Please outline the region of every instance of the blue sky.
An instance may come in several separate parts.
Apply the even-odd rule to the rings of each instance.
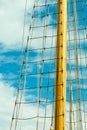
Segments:
[[[24,16],[25,0],[21,1],[10,1],[8,2],[4,0],[3,1],[1,0],[0,3],[1,8],[0,15],[0,29],[1,27],[0,36],[0,81],[0,94],[2,98],[0,100],[1,105],[0,110],[0,129],[9,130],[11,120],[12,116],[13,108],[17,90],[20,72],[21,68],[20,63],[21,65],[21,50],[23,49],[23,55],[22,59],[24,57],[25,49],[24,49],[26,44],[28,32],[28,27],[30,23],[30,18],[32,9],[33,1],[32,2],[28,2],[27,6],[26,19],[25,31],[24,40],[23,48],[22,46],[21,41],[22,43],[22,34],[23,28]],[[40,60],[42,56],[42,52],[40,50],[36,52],[35,50],[30,52],[28,57],[30,62],[31,61]],[[31,76],[27,79],[31,81],[31,83],[27,82],[28,86],[31,85],[29,86],[35,87],[36,84],[39,85],[39,81],[40,79],[35,76]],[[28,69],[29,73],[35,73],[37,67],[38,67],[38,71],[40,74],[41,63],[38,64],[40,65],[34,64],[29,65]],[[32,115],[32,110],[35,115],[37,113],[35,113],[37,106],[36,106],[30,105],[32,106],[25,106],[24,109],[28,114],[29,112],[31,117]],[[33,98],[35,100],[37,93],[36,89],[35,91],[31,91],[30,96],[28,90],[28,96],[26,91],[26,101]],[[38,40],[34,40],[31,46],[29,47],[35,49],[38,47],[42,47],[41,43],[38,42]],[[48,83],[47,79],[48,75],[46,73],[43,78],[43,85],[47,85]],[[37,34],[37,30],[36,29],[33,33],[33,38],[35,35],[38,36],[40,33],[42,36],[41,30],[38,30],[39,32],[38,31],[39,34]],[[45,63],[44,70],[45,73],[47,71],[49,67],[49,63]],[[49,50],[48,48],[45,52],[45,58],[49,57],[50,55]],[[52,72],[54,70],[55,66],[54,61],[53,61],[50,66],[50,71],[52,68]],[[49,47],[48,42],[48,40],[50,45],[51,43],[50,38],[48,38],[46,42],[46,47]],[[53,73],[51,76],[51,82],[50,80],[49,83],[54,84],[54,80],[52,77],[54,77]],[[42,20],[38,20],[39,24],[43,25],[43,18],[40,19]],[[48,28],[47,30],[48,35],[50,34],[52,35],[50,30],[53,28]],[[40,14],[41,18],[44,13],[43,8]],[[48,108],[48,112],[51,111],[51,107],[49,105]],[[40,109],[41,113],[45,113],[44,112],[43,108]],[[49,16],[49,20],[53,22],[52,18],[50,17]],[[52,8],[49,9],[50,13],[52,12]],[[34,24],[37,24],[37,21],[34,21]],[[45,96],[43,93],[42,98],[46,97]],[[52,55],[54,55],[55,54],[53,50]],[[55,28],[54,30],[54,35],[55,33]],[[37,41],[38,45],[34,43],[36,43]],[[45,94],[46,91],[43,90]],[[26,124],[26,129],[28,126]],[[30,126],[28,127],[33,127],[34,126]],[[50,122],[48,125],[50,126]],[[45,84],[44,82],[45,79]],[[23,81],[22,84],[23,86]]]
[[[0,100],[1,104],[0,113],[2,113],[0,116],[0,129],[9,130],[9,126],[12,114],[14,103],[15,98],[18,85],[19,78],[21,67],[21,58],[25,60],[24,53],[25,55],[25,48],[27,40],[28,31],[30,24],[33,26],[38,26],[36,25],[42,26],[48,24],[56,24],[54,25],[46,28],[45,32],[47,36],[57,35],[56,34],[56,28],[57,20],[56,22],[57,15],[53,15],[54,11],[56,13],[57,8],[56,5],[52,5],[48,8],[49,7],[36,8],[35,12],[34,13],[34,17],[40,17],[36,19],[33,19],[32,23],[30,20],[31,14],[34,1],[30,2],[29,0],[27,4],[26,17],[25,27],[24,42],[22,47],[22,36],[23,28],[24,16],[25,0],[21,1],[22,0],[9,1],[1,0],[0,3],[1,8],[0,15],[0,49],[0,94],[2,98]],[[36,50],[38,48],[42,48],[43,46],[43,39],[31,39],[31,42],[29,42],[29,48],[32,50],[27,53],[28,57],[27,62],[32,62],[27,64],[27,74],[31,76],[27,76],[27,80],[26,87],[39,87],[40,83],[40,75],[42,67],[42,62],[40,62],[43,56],[46,61],[46,59],[55,58],[55,51],[56,37],[52,38],[47,38],[45,42],[45,48],[54,47],[54,49],[45,49],[44,57],[43,54],[43,50],[42,49]],[[77,17],[80,22],[77,23],[76,30],[78,41],[77,39],[78,52],[78,56],[82,59],[78,61],[79,65],[79,83],[81,87],[80,92],[80,100],[82,101],[86,101],[87,97],[87,68],[86,64],[87,47],[86,42],[87,44],[87,40],[86,38],[84,42],[85,35],[83,34],[87,32],[86,27],[87,29],[87,13],[86,0],[83,1],[85,2],[78,2],[77,6],[77,10],[80,6],[81,11],[77,11],[77,15]],[[67,97],[66,95],[67,103],[67,109],[69,109],[69,106],[68,102],[70,102],[69,95],[69,91],[70,79],[71,77],[72,90],[73,104],[74,102],[73,108],[75,107],[76,108],[75,104],[76,102],[76,95],[77,91],[76,87],[77,81],[75,80],[76,76],[75,72],[76,68],[75,58],[74,31],[73,33],[74,25],[72,24],[73,18],[74,20],[73,13],[73,3],[71,8],[71,5],[70,8],[71,12],[67,19],[72,21],[68,23],[68,25],[70,33],[68,34],[68,40],[67,44],[68,44],[69,40],[69,36],[70,34],[70,41],[71,39],[70,46],[71,51],[70,54],[70,58],[71,60],[69,62],[69,49],[68,51],[69,46],[67,45],[67,76],[70,75],[69,80],[67,77]],[[55,60],[52,60],[48,62],[47,61],[44,63],[43,70],[44,74],[41,81],[43,86],[53,86],[55,82],[55,70],[56,66],[55,64]],[[21,100],[26,101],[33,101],[37,100],[38,91],[36,88],[35,90],[25,91],[25,97]],[[36,106],[30,105],[32,106],[26,105],[28,106],[22,106],[24,107],[23,116],[25,113],[26,117],[29,112],[31,117],[35,115],[37,111],[36,110],[37,106],[35,105]],[[43,37],[43,34],[44,28],[40,29],[33,29],[33,31],[31,31],[29,35],[31,38],[36,37]],[[46,89],[44,90],[43,88],[42,92],[43,92],[41,96],[42,99],[46,98]],[[52,87],[49,91],[50,95],[48,97],[50,101],[52,97],[53,88]],[[47,111],[48,115],[50,115],[51,109],[51,105],[48,105]],[[44,24],[44,17],[43,16],[47,14],[46,13],[50,14]],[[22,78],[19,85],[23,87],[24,81],[24,77],[22,77]],[[45,4],[45,1],[39,0],[38,1],[38,5],[43,4]],[[43,105],[42,105],[40,110],[40,114],[44,113]],[[48,0],[48,3],[54,3],[57,1]],[[24,65],[22,74],[26,73],[25,72],[25,63]],[[47,128],[49,128],[50,124],[50,120],[48,120],[48,123]],[[24,124],[26,130],[28,129],[27,123]],[[83,22],[83,18],[85,17],[84,24]],[[32,130],[34,126],[30,126]],[[51,71],[51,74],[46,74]],[[84,10],[82,12],[82,10],[84,6]],[[37,64],[36,61],[40,61]],[[48,77],[50,77],[50,80],[48,80]],[[85,110],[87,106],[85,104]],[[42,122],[41,124],[40,128],[42,126]],[[21,50],[23,50],[22,54]],[[82,30],[79,29],[82,28]],[[38,74],[38,76],[35,75]],[[83,98],[82,96],[83,93]]]
[[[0,102],[0,129],[5,130],[9,130],[11,121],[14,104],[16,93],[17,90],[20,71],[20,59],[22,44],[21,46],[22,37],[24,16],[25,0],[22,1],[21,3],[21,0],[10,1],[2,0],[0,2],[0,97],[1,95]],[[29,3],[29,9],[31,6],[31,11],[32,9],[32,3]]]

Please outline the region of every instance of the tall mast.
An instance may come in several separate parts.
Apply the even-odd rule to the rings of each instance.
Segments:
[[[57,35],[58,33],[57,42],[57,67],[56,82],[56,96],[55,111],[55,130],[66,130],[65,120],[66,118],[66,28],[67,12],[67,0],[58,0],[58,31]]]

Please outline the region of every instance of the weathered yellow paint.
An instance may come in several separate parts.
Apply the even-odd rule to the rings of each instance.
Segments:
[[[58,31],[57,35],[58,33],[57,42],[57,59],[58,57],[57,62],[57,71],[56,78],[57,76],[56,81],[56,96],[55,111],[55,130],[66,130],[66,123],[65,125],[66,119],[66,31],[67,15],[67,0],[58,0]]]

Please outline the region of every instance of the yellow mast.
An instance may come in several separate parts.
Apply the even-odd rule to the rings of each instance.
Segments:
[[[66,119],[66,28],[67,12],[67,0],[58,0],[58,31],[57,35],[58,33],[57,42],[57,71],[56,78],[57,76],[56,81],[56,96],[55,111],[55,130],[66,130],[66,123],[65,125]]]

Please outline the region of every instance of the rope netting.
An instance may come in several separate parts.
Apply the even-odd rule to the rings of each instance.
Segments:
[[[56,68],[57,54],[56,56],[57,46],[57,30],[58,24],[62,24],[58,20],[58,16],[62,12],[58,12],[58,3],[62,1],[52,0],[34,0],[32,7],[32,12],[27,12],[27,9],[25,9],[26,17],[29,17],[29,21],[27,21],[28,25],[29,25],[28,30],[27,42],[26,47],[24,52],[24,56],[21,68],[19,85],[13,113],[10,129],[11,130],[47,130],[54,129],[55,119],[55,104],[56,100],[55,96],[56,76],[57,71]],[[67,43],[66,41],[67,47],[67,62],[66,67],[67,65],[66,90],[66,130],[87,130],[87,116],[86,118],[87,110],[87,43],[87,8],[87,4],[86,0],[68,0],[67,3]],[[26,4],[28,4],[28,0],[27,0]],[[25,25],[25,19],[24,22]]]
[[[71,0],[69,1],[68,2],[68,18],[67,35],[68,39],[67,46],[67,100],[69,105],[68,112],[69,117],[67,121],[67,123],[68,129],[72,130],[77,129],[82,130],[86,130],[87,128],[86,120],[87,120],[86,114],[87,110],[87,81],[86,83],[87,75],[86,77],[87,69],[87,63],[86,59],[87,51],[87,44],[86,46],[87,41],[86,37],[87,25],[87,13],[86,15],[87,9],[86,0]]]

